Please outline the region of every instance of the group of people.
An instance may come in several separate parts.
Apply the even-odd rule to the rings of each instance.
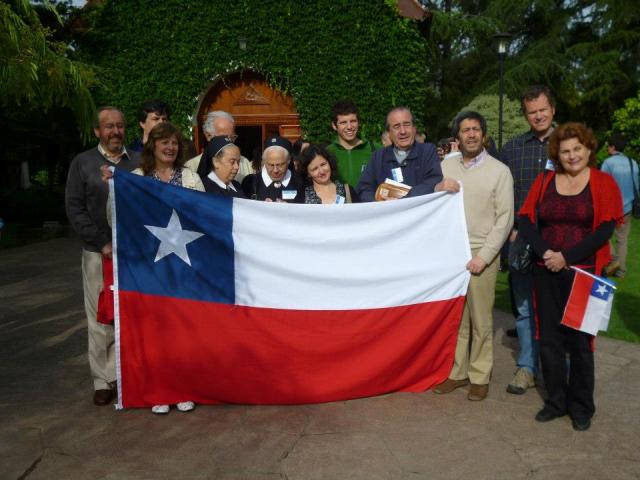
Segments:
[[[506,391],[520,395],[535,386],[540,361],[548,398],[535,418],[542,423],[569,413],[575,430],[587,430],[595,410],[593,399],[594,386],[593,337],[560,324],[575,272],[568,267],[577,266],[598,275],[612,262],[608,240],[615,231],[628,236],[627,195],[624,205],[615,178],[595,168],[596,141],[590,129],[578,122],[554,126],[555,102],[548,87],[534,85],[525,90],[520,103],[531,130],[509,141],[499,153],[485,147],[490,145],[485,118],[478,112],[464,111],[453,120],[452,143],[460,153],[446,156],[431,143],[419,142],[412,112],[404,106],[389,110],[384,127],[390,145],[384,146],[359,138],[360,119],[356,106],[351,101],[338,101],[331,110],[331,125],[337,136],[329,145],[301,144],[295,153],[289,140],[276,136],[266,140],[259,165],[252,165],[237,147],[233,117],[224,111],[209,112],[203,127],[207,143],[202,154],[185,161],[182,133],[168,121],[168,110],[142,111],[140,125],[143,130],[141,158],[133,148],[124,148],[124,115],[113,106],[98,109],[94,131],[100,142],[97,147],[77,156],[71,164],[67,185],[66,205],[69,219],[83,240],[83,282],[89,329],[89,359],[94,382],[94,404],[105,405],[112,401],[115,378],[112,328],[96,323],[97,296],[102,286],[101,257],[111,255],[110,229],[106,217],[107,188],[102,166],[114,166],[168,183],[213,194],[272,202],[337,204],[375,201],[377,188],[390,179],[409,188],[407,197],[442,191],[456,194],[461,186],[472,258],[467,265],[471,278],[458,335],[455,357],[449,378],[433,389],[440,395],[470,384],[468,400],[482,401],[488,394],[493,362],[493,303],[501,249],[520,235],[532,246],[536,259],[531,273],[510,271],[512,296],[517,312],[516,327],[520,348],[515,374]],[[625,273],[625,242],[618,238],[618,271]],[[188,412],[195,406],[186,399],[177,409]],[[153,407],[156,414],[169,412],[169,405]],[[622,168],[617,160],[609,167],[614,174]],[[615,140],[616,153],[625,147]],[[638,167],[630,160],[632,173]]]
[[[549,89],[543,86],[533,86],[526,89],[521,99],[522,111],[531,129],[510,141],[499,151],[501,165],[509,168],[513,191],[512,202],[516,215],[506,231],[499,230],[511,247],[519,234],[532,246],[535,258],[532,269],[524,272],[510,265],[510,283],[517,316],[516,329],[520,348],[515,375],[506,388],[510,394],[523,394],[535,385],[540,364],[547,395],[543,407],[535,416],[536,421],[545,422],[569,414],[574,429],[580,431],[588,429],[595,411],[593,337],[583,332],[566,327],[561,324],[575,274],[570,267],[575,266],[600,276],[611,262],[609,240],[613,232],[626,229],[620,190],[613,177],[597,169],[596,160],[597,142],[589,128],[582,124],[570,122],[559,126],[554,125],[555,101]],[[448,379],[433,390],[443,395],[471,382],[468,399],[480,400],[486,395],[491,366],[491,328],[483,325],[484,315],[474,312],[479,298],[493,302],[493,288],[476,295],[475,288],[483,276],[492,274],[484,264],[485,270],[472,276],[459,335],[454,366]],[[473,241],[476,225],[483,212],[473,212],[474,219],[469,218],[472,209],[481,208],[479,200],[467,201],[467,189],[482,191],[501,178],[499,169],[483,178],[483,185],[477,187],[469,178],[477,163],[486,161],[486,148],[478,157],[468,158],[466,140],[454,121],[454,136],[459,142],[463,157],[461,161],[450,157],[442,161],[445,176],[453,175],[452,167],[460,168],[466,177],[461,177],[465,187],[465,207],[472,251],[475,257]],[[635,174],[632,161],[626,182]],[[468,334],[467,313],[471,319],[471,335]],[[491,250],[496,263],[497,250]],[[484,248],[492,237],[486,236]],[[480,123],[478,130],[486,132]]]

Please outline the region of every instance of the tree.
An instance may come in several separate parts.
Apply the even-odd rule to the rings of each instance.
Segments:
[[[487,134],[497,142],[498,134],[499,108],[499,96],[494,94],[481,94],[473,99],[467,106],[461,109],[461,111],[470,110],[480,112],[485,118],[487,122]],[[531,128],[522,114],[519,102],[508,98],[504,98],[503,111],[503,136],[504,144],[508,140],[529,130]]]
[[[640,90],[637,96],[626,100],[623,107],[615,111],[613,115],[613,131],[621,133],[624,135],[627,141],[627,146],[624,153],[636,158],[640,158]]]
[[[428,123],[444,128],[443,118],[448,119],[475,96],[481,93],[498,93],[498,55],[490,37],[499,31],[509,31],[513,36],[505,66],[505,91],[511,98],[517,98],[524,87],[531,84],[548,84],[555,93],[558,101],[557,117],[559,121],[572,120],[583,121],[602,134],[610,127],[614,110],[622,105],[624,99],[634,94],[640,85],[640,13],[633,2],[622,0],[433,0],[425,2],[433,14],[423,23],[422,32],[429,45],[428,63],[433,67],[426,87],[434,94],[428,101]]]
[[[84,137],[90,135],[92,118],[95,108],[90,90],[96,83],[93,69],[87,65],[69,58],[67,44],[53,38],[53,30],[43,25],[38,12],[39,8],[53,18],[58,27],[62,27],[62,20],[52,2],[44,0],[39,7],[26,0],[2,1],[0,4],[0,104],[6,109],[15,108],[47,111],[54,107],[66,107],[72,111]]]

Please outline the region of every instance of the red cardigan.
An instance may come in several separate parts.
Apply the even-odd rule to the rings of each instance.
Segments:
[[[594,216],[592,231],[604,222],[615,220],[618,225],[623,223],[623,207],[621,193],[615,181],[612,176],[597,169],[591,167],[589,186],[592,196]],[[549,172],[543,184],[544,171],[535,180],[521,209],[518,214],[528,217],[532,223],[535,223],[535,209],[538,198],[542,198],[549,184],[555,176],[555,172]],[[612,260],[608,241],[597,250],[595,257],[595,271],[597,275],[601,275],[602,269]]]

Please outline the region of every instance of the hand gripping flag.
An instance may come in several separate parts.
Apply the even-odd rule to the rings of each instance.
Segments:
[[[572,287],[561,322],[565,326],[588,333],[595,336],[599,330],[605,331],[607,330],[612,307],[615,286],[609,281],[601,277],[596,276],[576,267],[570,267],[575,271],[575,275]]]
[[[465,268],[470,256],[461,195],[441,193],[393,202],[347,205],[294,205],[218,197],[173,186],[148,178],[116,170],[111,187],[111,204],[113,221],[118,407],[139,407],[190,400],[200,403],[292,404],[342,400],[398,391],[422,391],[446,379],[452,366],[458,331],[469,275]]]

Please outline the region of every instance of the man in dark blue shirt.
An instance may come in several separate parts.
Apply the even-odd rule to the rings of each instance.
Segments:
[[[411,187],[407,197],[422,195],[444,190],[454,192],[459,190],[459,185],[456,181],[443,178],[435,146],[430,143],[419,143],[415,141],[416,130],[412,113],[407,107],[396,107],[387,114],[386,123],[386,129],[389,133],[392,145],[376,150],[364,171],[356,188],[356,193],[363,202],[374,201],[377,188],[388,179],[407,185]]]

